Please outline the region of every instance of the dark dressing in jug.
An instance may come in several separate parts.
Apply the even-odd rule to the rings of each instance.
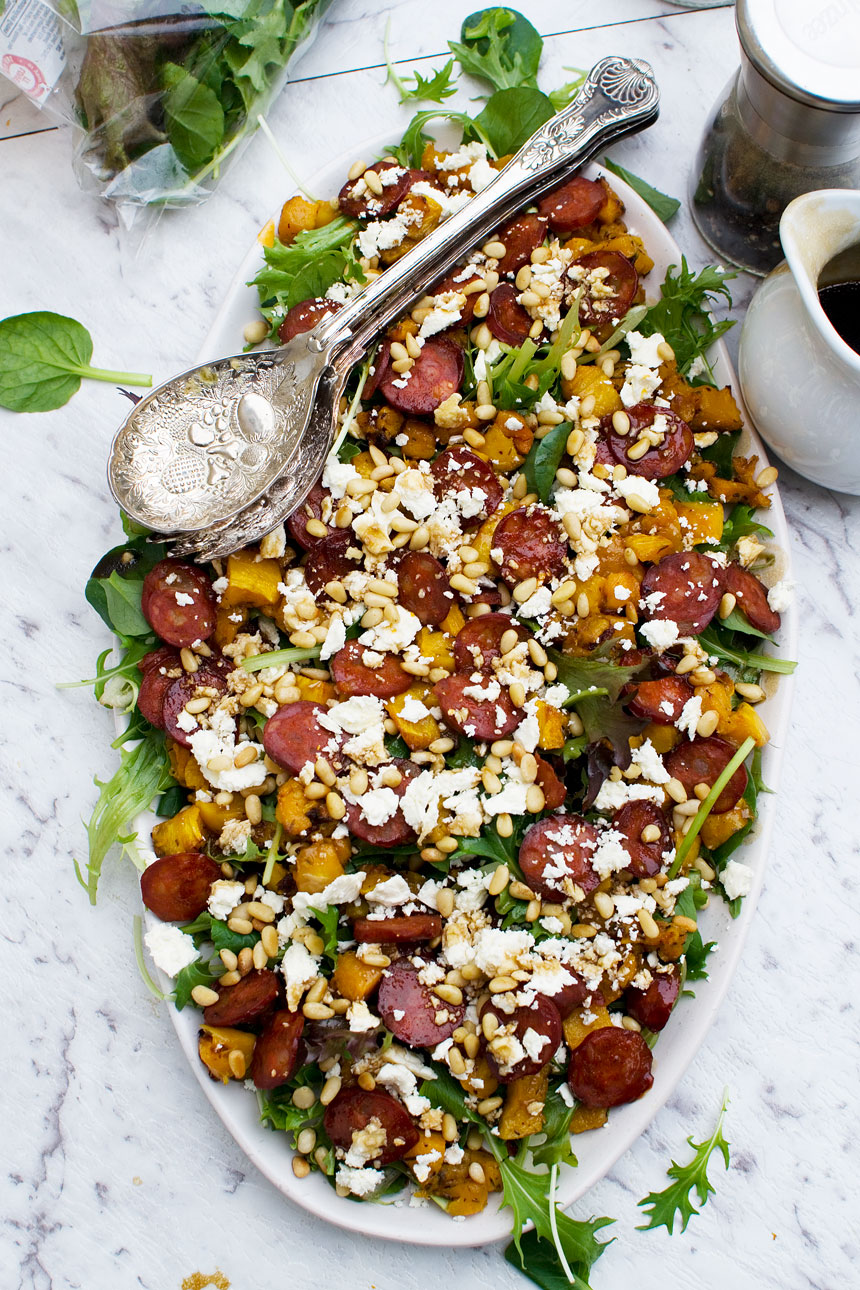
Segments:
[[[840,336],[855,352],[860,353],[860,243],[845,249],[830,260],[824,267],[818,279],[818,294],[821,305],[829,320]]]

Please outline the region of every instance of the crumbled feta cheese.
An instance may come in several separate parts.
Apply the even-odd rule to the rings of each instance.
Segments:
[[[641,402],[648,401],[661,384],[660,374],[642,364],[630,364],[626,370],[624,383],[620,392],[620,397],[625,408],[630,408]]]
[[[663,360],[657,352],[658,347],[666,342],[664,336],[658,332],[646,337],[634,329],[626,334],[625,338],[630,350],[630,359],[631,363],[655,369],[659,368]]]
[[[395,874],[385,880],[366,893],[367,902],[392,907],[407,903],[412,897],[412,891],[408,884],[401,874]]]
[[[217,709],[210,715],[210,728],[190,734],[190,744],[193,755],[207,781],[220,790],[238,792],[244,789],[259,786],[265,779],[267,774],[262,758],[257,758],[244,766],[236,767],[234,763],[235,753],[252,745],[246,739],[237,745],[235,741],[236,723],[233,717],[222,709]],[[218,757],[228,757],[230,765],[226,770],[214,771],[209,768],[209,762]]]
[[[365,1167],[361,1168],[352,1168],[342,1164],[338,1169],[334,1181],[352,1194],[362,1198],[370,1195],[379,1188],[384,1179],[384,1174],[379,1170]]]
[[[640,632],[650,645],[660,653],[668,649],[679,639],[679,631],[677,623],[669,619],[655,619],[640,625]]]
[[[767,597],[769,607],[776,613],[781,613],[790,607],[794,600],[795,582],[787,580],[781,580],[768,590]]]
[[[345,645],[346,637],[346,628],[343,619],[337,614],[331,618],[325,639],[322,643],[319,657],[323,662],[335,654]]]
[[[613,486],[615,491],[626,499],[633,497],[651,509],[656,509],[660,504],[660,495],[658,485],[651,480],[635,475],[628,475],[625,479],[614,481]]]
[[[297,1011],[305,990],[314,982],[319,974],[320,959],[310,954],[305,945],[297,942],[292,942],[287,948],[281,963],[281,970],[285,979],[287,1004],[290,1011]]]
[[[225,922],[237,904],[243,900],[245,893],[244,883],[225,880],[216,880],[211,886],[207,906],[209,912],[213,918]]]
[[[676,728],[687,735],[691,741],[695,738],[698,723],[702,715],[702,697],[696,693],[685,703],[681,713],[675,723]]]
[[[397,623],[392,623],[385,619],[376,626],[365,631],[358,638],[361,644],[380,651],[400,652],[413,642],[421,628],[420,618],[397,604]]]
[[[350,1004],[346,1014],[350,1032],[356,1033],[364,1033],[375,1029],[382,1024],[379,1018],[372,1014],[364,1000],[357,1000]]]
[[[199,723],[196,717],[184,709],[175,717],[176,725],[188,734],[198,728]]]
[[[333,880],[319,893],[296,892],[292,899],[293,910],[301,915],[311,908],[322,912],[334,905],[351,904],[358,900],[361,893],[361,888],[366,875],[362,869],[354,873],[341,875]]]
[[[218,842],[219,847],[224,854],[244,855],[251,833],[252,826],[248,819],[235,819],[226,821],[221,831]]]
[[[185,934],[177,927],[167,924],[158,924],[145,934],[144,941],[155,965],[171,978],[175,978],[180,971],[198,958],[198,952],[191,937]]]
[[[734,860],[729,860],[722,871],[720,877],[726,894],[731,900],[748,895],[752,886],[753,872],[750,867]]]

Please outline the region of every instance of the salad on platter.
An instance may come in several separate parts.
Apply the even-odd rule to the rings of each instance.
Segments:
[[[150,959],[173,981],[173,1004],[200,1010],[199,1056],[214,1081],[243,1083],[291,1152],[296,1177],[319,1173],[338,1196],[437,1205],[458,1221],[480,1212],[494,1192],[511,1208],[520,1265],[525,1221],[552,1246],[567,1277],[595,1259],[600,1225],[575,1222],[554,1208],[561,1165],[575,1164],[574,1138],[605,1125],[613,1108],[648,1095],[666,1026],[683,1026],[690,984],[708,975],[706,945],[696,922],[709,898],[738,912],[753,872],[734,857],[754,825],[767,732],[762,681],[795,665],[772,655],[786,584],[773,580],[767,511],[776,471],[737,451],[743,422],[730,389],[715,385],[707,352],[726,325],[707,309],[729,275],[680,263],[660,284],[609,177],[574,176],[525,208],[412,305],[351,375],[322,477],[297,512],[257,544],[201,568],[175,559],[125,520],[126,541],[102,558],[87,587],[87,598],[121,639],[122,659],[99,659],[96,696],[130,714],[117,743],[123,763],[96,806],[85,883],[93,900],[106,850],[118,836],[140,864]],[[249,345],[308,332],[490,180],[519,142],[510,129],[503,144],[469,118],[444,112],[419,114],[402,143],[371,163],[356,160],[331,202],[293,196],[265,232],[256,282],[263,320],[245,330]],[[465,21],[466,46],[486,57],[522,20],[498,9]],[[422,132],[431,114],[461,117],[461,144],[445,149]],[[125,825],[157,797],[151,854],[138,850]]]

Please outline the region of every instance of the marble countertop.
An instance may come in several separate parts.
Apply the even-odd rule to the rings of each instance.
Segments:
[[[130,921],[139,904],[137,878],[129,865],[108,864],[95,911],[75,881],[72,857],[84,858],[93,773],[111,773],[110,718],[83,690],[56,690],[55,683],[89,675],[107,634],[82,597],[85,576],[121,531],[103,479],[107,445],[124,406],[112,387],[87,384],[66,409],[35,417],[0,412],[0,429],[12,485],[3,507],[3,696],[7,735],[2,755],[2,830],[6,891],[0,954],[7,991],[0,1218],[0,1290],[178,1290],[189,1274],[221,1272],[235,1290],[278,1290],[337,1281],[364,1290],[424,1290],[429,1285],[523,1287],[496,1247],[457,1252],[397,1247],[345,1234],[291,1207],[254,1169],[222,1128],[185,1064],[163,1007],[151,1000],[135,970]],[[860,500],[825,491],[784,470],[782,478],[801,613],[800,667],[767,883],[740,969],[709,1037],[667,1106],[576,1212],[614,1215],[617,1239],[593,1273],[596,1288],[784,1290],[856,1285],[860,1246],[857,1200],[858,917],[857,714]],[[160,380],[193,360],[247,245],[294,186],[262,137],[245,153],[208,205],[163,219],[140,245],[123,235],[112,213],[78,190],[69,168],[70,137],[0,83],[0,316],[42,308],[73,315],[89,326],[100,366],[149,370]],[[692,12],[658,0],[524,1],[522,6],[547,38],[544,84],[570,79],[563,70],[617,51],[650,59],[664,93],[659,124],[614,151],[625,165],[681,198],[706,114],[737,62],[731,8]],[[270,113],[271,126],[296,173],[309,178],[319,157],[361,148],[361,141],[407,119],[380,69],[383,30],[390,17],[392,56],[403,61],[439,56],[467,9],[462,4],[339,0],[320,39]],[[684,1234],[635,1233],[637,1198],[663,1185],[670,1157],[686,1157],[685,1137],[711,1127],[725,1084],[731,1089],[732,1169],[711,1168],[718,1192]],[[709,258],[683,208],[672,229],[693,263]],[[740,313],[753,284],[739,279],[736,297]]]

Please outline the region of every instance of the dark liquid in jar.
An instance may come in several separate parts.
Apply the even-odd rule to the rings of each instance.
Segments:
[[[856,352],[860,354],[860,244],[847,248],[831,259],[822,270],[818,282],[818,294],[821,305],[830,322],[843,340]]]

